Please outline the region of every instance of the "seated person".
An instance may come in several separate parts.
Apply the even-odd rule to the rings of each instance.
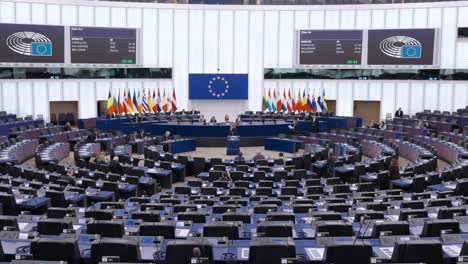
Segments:
[[[215,117],[213,115],[210,120],[210,123],[217,123],[217,121]]]
[[[107,160],[104,154],[105,153],[100,153],[97,158],[95,162],[98,164],[102,164],[107,163]]]
[[[239,124],[241,122],[241,118],[239,114],[236,119],[236,123]]]
[[[205,119],[204,115],[201,115],[199,119],[200,122],[205,123],[206,123],[206,119]]]
[[[70,122],[67,122],[64,127],[64,131],[71,131],[72,130]]]
[[[379,127],[379,129],[384,130],[386,129],[386,125],[384,121],[381,121]]]
[[[373,120],[372,119],[370,126],[368,127],[376,129],[380,129],[379,124],[377,123]]]
[[[297,118],[294,118],[293,120],[293,124],[289,126],[289,128],[292,132],[292,134],[297,134],[297,130],[298,122]]]
[[[95,152],[91,153],[91,155],[89,161],[90,163],[95,162],[96,162],[98,156],[96,152]]]
[[[265,156],[260,153],[262,152],[257,152],[252,159],[255,161],[260,160],[264,160],[265,158]]]
[[[243,153],[241,152],[239,152],[238,156],[236,156],[234,160],[237,161],[244,161]]]
[[[140,132],[138,134],[138,138],[140,139],[144,139],[145,137],[145,135],[144,130],[140,130]]]
[[[129,136],[128,142],[129,141],[136,141],[136,140],[138,137],[138,135],[136,131],[133,131]]]
[[[225,123],[229,123],[230,118],[229,115],[226,114],[225,117]]]
[[[121,174],[122,170],[122,167],[119,162],[119,158],[118,156],[114,156],[113,160],[109,163],[109,171],[113,173],[120,174]]]

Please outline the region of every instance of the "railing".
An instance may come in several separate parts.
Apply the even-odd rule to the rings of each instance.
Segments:
[[[157,3],[174,4],[202,4],[225,5],[336,5],[359,4],[391,4],[412,3],[435,2],[446,2],[442,0],[97,0],[100,1],[125,2]],[[463,1],[461,0],[452,0],[455,1]]]

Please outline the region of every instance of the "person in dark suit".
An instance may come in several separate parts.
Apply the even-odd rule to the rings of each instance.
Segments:
[[[130,141],[136,141],[136,140],[138,137],[137,132],[135,131],[133,132],[131,132],[133,133],[129,135],[129,137],[128,141],[132,142]]]
[[[293,134],[297,134],[297,130],[298,122],[297,118],[294,118],[293,121],[292,125],[288,127],[291,129],[292,133]]]
[[[140,130],[140,132],[138,134],[138,138],[140,139],[144,139],[145,137],[145,135],[144,130]]]
[[[237,135],[237,128],[236,123],[231,123],[230,130],[229,129],[229,134],[230,136],[234,136]]]
[[[335,158],[332,152],[330,152],[332,151],[328,152],[327,165],[327,169],[328,177],[332,177],[334,176]]]
[[[400,170],[399,166],[398,161],[397,159],[392,159],[389,168],[390,177],[393,181],[393,179],[400,179]]]
[[[213,115],[210,120],[210,123],[217,123],[217,121],[215,117]]]
[[[319,131],[319,122],[318,118],[315,114],[313,115],[312,116],[312,132],[314,133],[318,133]]]
[[[260,160],[264,160],[265,158],[266,157],[262,154],[260,153],[262,152],[257,152],[253,158],[251,159],[254,161]]]
[[[119,157],[117,156],[115,156],[111,162],[109,164],[109,170],[111,173],[120,174],[121,174],[122,170],[122,167],[119,162]]]
[[[244,161],[243,153],[241,152],[239,152],[238,156],[237,156],[233,159],[236,161]]]
[[[402,107],[398,108],[398,109],[395,113],[395,117],[399,117],[399,118],[403,117],[403,112],[401,108]]]
[[[370,128],[379,129],[380,129],[380,127],[378,123],[377,123],[373,120],[372,119],[370,126]]]

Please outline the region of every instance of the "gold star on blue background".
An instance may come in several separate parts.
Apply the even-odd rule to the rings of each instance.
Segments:
[[[216,76],[211,79],[208,83],[207,87],[210,94],[214,97],[221,98],[219,97],[224,97],[229,91],[229,83],[225,78],[220,76]]]

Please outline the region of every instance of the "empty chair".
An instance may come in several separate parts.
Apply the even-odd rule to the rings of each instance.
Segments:
[[[81,260],[80,255],[80,251],[78,245],[77,240],[73,239],[59,238],[37,238],[31,241],[30,249],[34,260],[49,261],[65,261],[70,264],[78,264]]]
[[[336,222],[322,222],[324,223],[319,223],[316,228],[316,236],[319,237],[340,237],[353,236],[353,230],[352,225],[344,223]]]
[[[95,221],[90,221],[87,225],[87,233],[90,234],[97,234],[103,237],[120,238],[124,235],[124,226],[123,222],[114,221],[100,220],[93,220]]]
[[[411,200],[409,201],[402,201],[400,205],[400,208],[419,209],[424,209],[425,207],[425,205],[423,201],[415,201]]]
[[[191,221],[194,223],[206,223],[206,216],[204,213],[192,212],[182,212],[177,214],[177,219],[180,221]]]
[[[250,224],[251,222],[251,216],[249,213],[245,212],[227,212],[223,214],[222,215],[222,221],[236,221],[241,222],[245,224]]]
[[[94,263],[102,262],[102,257],[109,256],[114,256],[119,258],[118,262],[123,262],[132,263],[139,262],[141,259],[140,251],[138,245],[138,241],[122,239],[114,238],[101,238],[92,242],[91,247],[91,258]]]
[[[281,264],[283,258],[295,258],[296,256],[295,244],[292,240],[282,241],[275,241],[269,238],[258,238],[251,241],[250,245],[249,256],[249,263],[254,264],[266,264],[264,263],[273,264]]]
[[[295,221],[295,216],[293,213],[287,212],[268,212],[266,216],[266,221],[290,221],[294,223]]]
[[[464,208],[440,208],[438,212],[437,219],[453,219],[455,215],[456,216],[466,216],[466,209]]]
[[[235,240],[239,239],[239,232],[238,225],[230,223],[215,221],[204,225],[203,230],[203,236],[206,237],[228,237],[228,239]]]
[[[160,222],[161,220],[161,218],[160,211],[137,211],[133,213],[132,214],[132,219],[138,219],[143,221],[144,222]]]
[[[8,230],[13,231],[19,231],[19,228],[17,218],[14,216],[0,215],[0,231],[5,230],[6,227],[8,227]]]
[[[286,222],[288,223],[283,222],[269,221],[265,221],[257,224],[257,235],[267,237],[293,237],[292,226],[292,222]]]
[[[174,221],[165,221],[163,222],[142,223],[140,226],[139,236],[161,236],[165,238],[166,239],[175,239],[176,235],[176,222]]]
[[[352,263],[367,264],[371,264],[371,258],[373,254],[371,245],[364,242],[358,241],[352,242],[343,242],[337,243],[327,244],[325,248],[324,257],[325,263],[342,264],[348,264],[352,259]]]
[[[384,213],[382,212],[367,210],[359,210],[361,211],[356,211],[354,219],[354,222],[361,222],[361,220],[380,219],[384,219]]]
[[[197,209],[198,209],[196,205],[186,204],[182,204],[184,205],[174,205],[173,208],[173,212],[176,213],[184,212],[189,211],[197,211]]]
[[[444,219],[442,220],[430,220],[425,222],[423,228],[422,232],[420,236],[423,237],[438,237],[442,234],[455,234],[460,233],[460,227],[459,223],[455,220],[448,219]]]
[[[211,243],[206,239],[192,239],[194,240],[170,241],[168,242],[166,248],[166,254],[165,263],[172,264],[191,263],[192,257],[200,257],[207,258],[209,263],[213,263],[213,249]],[[194,256],[194,250],[195,252],[197,247],[198,249],[199,256]]]
[[[113,219],[113,214],[114,216],[113,210],[109,209],[104,209],[106,210],[100,209],[90,209],[92,210],[87,210],[85,213],[85,217],[88,218],[92,218],[96,220],[109,220]]]
[[[401,211],[400,209],[399,219],[397,220],[402,221],[406,221],[410,218],[426,218],[428,217],[428,213],[427,210],[423,210],[417,209],[419,210],[406,209],[402,209]]]
[[[63,218],[68,216],[72,217],[76,216],[75,209],[73,208],[67,208],[53,207],[49,207],[47,211],[47,217],[52,219],[54,218],[58,219]]]
[[[442,246],[439,242],[435,242],[431,240],[411,240],[407,241],[396,241],[391,259],[391,263],[415,263],[438,264],[443,264],[443,255]],[[422,254],[420,253],[425,252]]]
[[[62,219],[41,219],[37,224],[37,230],[39,234],[44,235],[54,235],[58,236],[58,235],[62,234],[64,229],[73,229],[73,226],[71,221]]]
[[[404,221],[396,221],[394,222],[378,222],[374,223],[372,231],[372,237],[377,238],[384,235],[389,236],[405,236],[410,235],[410,231],[408,222]]]

